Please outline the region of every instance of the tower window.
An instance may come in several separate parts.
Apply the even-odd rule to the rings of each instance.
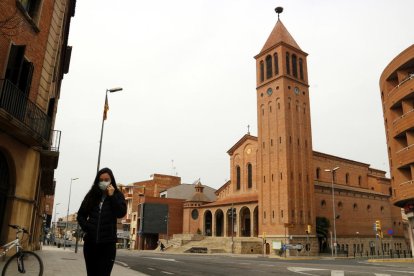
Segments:
[[[271,138],[270,143],[272,147],[273,145],[273,140]]]
[[[358,176],[358,185],[361,186],[362,184],[362,177],[360,176]]]
[[[249,163],[247,166],[248,183],[248,188],[252,188],[252,178],[253,180],[252,173],[252,165]]]
[[[272,69],[272,58],[269,54],[267,57],[266,55],[266,77],[267,79],[271,78],[273,74]]]
[[[241,174],[240,166],[237,166],[236,169],[236,180],[237,190],[240,190]]]
[[[279,73],[278,59],[278,55],[276,52],[274,55],[274,61],[275,75],[278,75]]]
[[[300,57],[299,59],[299,71],[300,79],[303,80],[304,80],[303,67],[303,61]]]
[[[286,72],[289,76],[290,74],[290,55],[287,51],[286,56]]]
[[[299,77],[298,76],[297,67],[297,57],[294,53],[292,56],[292,73],[295,78]]]
[[[347,184],[349,183],[349,173],[346,173],[345,178],[346,185]]]
[[[264,80],[264,62],[262,61],[260,61],[260,81],[263,82]]]
[[[281,210],[281,216],[283,219],[283,210]]]

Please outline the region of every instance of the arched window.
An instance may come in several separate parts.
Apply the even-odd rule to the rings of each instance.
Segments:
[[[287,51],[286,56],[286,71],[289,76],[290,74],[290,55]]]
[[[264,80],[264,62],[262,61],[260,61],[260,81],[263,82]]]
[[[297,57],[294,53],[292,56],[292,73],[295,78],[299,77],[298,76],[297,67]]]
[[[276,52],[274,55],[274,61],[275,75],[278,75],[279,73],[278,59],[278,55]]]
[[[272,67],[272,58],[269,54],[267,57],[266,55],[266,77],[267,79],[271,78],[273,74]]]
[[[252,188],[252,178],[253,180],[252,173],[252,165],[249,163],[247,166],[248,183],[248,188]]]
[[[240,183],[241,181],[240,182],[241,173],[240,168],[238,165],[236,168],[236,180],[237,190],[240,190]]]
[[[303,80],[304,80],[303,67],[303,61],[300,57],[299,59],[299,69],[300,79]]]

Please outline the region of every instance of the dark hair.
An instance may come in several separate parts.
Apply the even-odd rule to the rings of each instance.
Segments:
[[[101,199],[102,195],[102,191],[99,187],[99,176],[105,173],[109,174],[109,175],[111,179],[111,184],[115,189],[115,193],[119,192],[117,187],[115,178],[111,169],[107,168],[102,168],[102,169],[98,171],[96,175],[93,183],[92,186],[89,191],[86,195],[82,203],[82,205],[86,205],[86,210],[89,212],[94,206],[99,204],[99,202]]]

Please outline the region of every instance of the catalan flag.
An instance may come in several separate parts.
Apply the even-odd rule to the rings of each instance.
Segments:
[[[108,100],[107,96],[106,94],[104,109],[103,116],[103,120],[106,120],[107,118],[107,113],[109,109]]]

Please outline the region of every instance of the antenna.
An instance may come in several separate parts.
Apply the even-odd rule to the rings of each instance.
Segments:
[[[171,160],[172,168],[171,166],[172,173],[171,171],[171,175],[175,176],[173,175],[177,176],[178,174],[176,172],[176,167],[174,165],[174,160]]]
[[[283,7],[277,7],[276,6],[275,11],[278,15],[278,21],[279,19],[280,13],[284,12],[283,11]]]
[[[247,131],[248,129],[247,134],[250,135],[250,130],[249,132],[250,126],[251,125],[247,125]]]

